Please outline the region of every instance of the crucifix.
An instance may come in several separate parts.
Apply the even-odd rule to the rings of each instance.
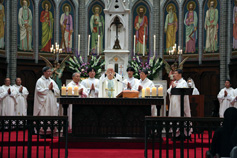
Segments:
[[[122,77],[123,75],[123,66],[124,65],[120,64],[119,69],[119,73]]]
[[[123,24],[121,23],[119,18],[117,15],[114,20],[111,24],[110,26],[112,26],[114,23],[116,26],[116,39],[115,43],[113,47],[113,49],[121,49],[121,47],[119,43],[118,36],[118,31],[119,25]]]

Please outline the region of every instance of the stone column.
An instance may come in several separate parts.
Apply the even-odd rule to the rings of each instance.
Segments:
[[[155,36],[156,34],[156,41],[155,46],[156,44],[156,48],[155,52],[154,52],[157,57],[160,57],[159,50],[160,44],[159,46],[160,42],[160,26],[159,28],[160,24],[160,0],[157,0],[153,1],[153,19],[150,20],[153,20],[153,32]],[[152,46],[152,50],[154,50],[153,45]],[[152,40],[154,39],[152,36]],[[154,45],[154,40],[153,43]]]
[[[228,1],[227,3],[228,7],[227,11],[228,17],[227,16],[228,23],[227,30],[228,30],[227,34],[228,32],[227,38],[228,36],[227,43],[228,44],[227,47],[227,72],[226,71],[227,75],[227,78],[230,78],[229,73],[229,68],[230,60],[232,55],[233,41],[233,32],[232,34],[233,30],[233,8],[232,1]]]
[[[35,63],[38,63],[38,59],[39,47],[39,38],[33,38],[35,37],[39,37],[39,5],[34,5],[34,12],[32,10],[33,15],[34,13],[33,17],[33,30],[32,28],[33,33],[32,31],[33,37],[32,35],[33,41],[33,46],[35,61]],[[40,1],[36,0],[36,4],[39,4],[39,2]]]
[[[199,20],[198,31],[198,47],[199,61],[199,65],[203,64],[202,63],[202,57],[204,48],[203,43],[203,28],[204,30],[203,25],[203,20],[205,20],[205,16],[203,19],[204,14],[203,16],[203,7],[202,7],[204,2],[203,1],[199,1],[199,17],[197,18],[199,18],[198,22]]]
[[[86,22],[87,12],[86,10],[87,8],[85,4],[85,0],[81,0],[80,2],[79,0],[79,6],[78,15],[79,13],[78,17],[79,21],[78,27],[79,25],[79,33],[77,34],[80,34],[81,42],[80,44],[81,56],[84,58],[82,59],[86,59],[86,60],[84,60],[86,62],[87,61],[87,46],[86,45],[88,40],[87,33],[87,28],[86,26],[90,27],[87,25],[89,24],[85,24]]]

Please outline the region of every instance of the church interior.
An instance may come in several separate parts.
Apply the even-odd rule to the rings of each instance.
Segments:
[[[116,100],[115,89],[110,96],[95,98],[82,98],[78,100],[72,97],[58,97],[59,116],[67,115],[69,108],[73,103],[72,120],[72,132],[69,128],[68,142],[68,149],[62,148],[65,157],[78,157],[76,148],[84,150],[78,154],[82,157],[116,157],[126,157],[135,158],[150,157],[154,154],[164,157],[182,157],[186,154],[190,156],[200,157],[209,149],[213,133],[206,130],[209,125],[213,125],[213,131],[224,119],[218,117],[220,104],[217,96],[225,86],[226,81],[230,82],[233,89],[237,89],[237,0],[0,0],[0,86],[4,85],[9,77],[11,85],[15,85],[17,77],[21,79],[21,83],[29,92],[27,99],[27,116],[33,116],[37,80],[49,69],[41,71],[45,66],[49,67],[53,73],[52,77],[62,94],[63,87],[67,86],[75,74],[79,73],[81,81],[89,78],[90,67],[94,70],[96,79],[100,79],[111,65],[117,75],[122,77],[116,80],[123,86],[125,82],[124,79],[128,78],[127,67],[133,67],[133,76],[139,80],[143,71],[148,79],[152,81],[157,89],[158,100],[151,97],[131,101],[127,97],[122,100]],[[167,148],[172,148],[176,141],[168,141],[173,136],[171,132],[164,131],[170,121],[175,121],[168,118],[170,105],[170,96],[167,91],[174,81],[173,75],[177,69],[181,69],[183,79],[187,81],[191,79],[195,83],[194,87],[198,89],[200,95],[189,97],[191,113],[190,124],[186,125],[184,119],[180,119],[182,127],[176,127],[184,134],[187,129],[196,133],[188,141],[181,138],[181,143],[176,145],[182,149],[176,152]],[[0,139],[5,143],[0,150],[0,155],[9,157],[10,148],[7,152],[8,136]],[[145,116],[153,115],[151,105],[161,106],[156,113],[158,119],[150,117],[144,120]],[[195,146],[204,142],[205,146],[202,154],[196,155],[202,149]],[[158,96],[159,86],[163,86],[162,99]],[[36,136],[32,138],[32,144],[36,144],[39,140],[36,131]],[[41,139],[40,145],[45,140],[51,150],[50,139]],[[31,148],[33,153],[43,151],[42,145],[39,149]],[[144,132],[144,122],[148,123],[147,128],[148,134]],[[1,122],[0,133],[4,133],[4,126]],[[116,103],[120,108],[109,108],[109,104],[115,106]],[[123,146],[119,152],[114,149],[119,146]],[[202,129],[198,128],[201,123],[206,124]],[[198,123],[195,123],[195,117],[201,118]],[[158,151],[153,152],[154,143]],[[103,143],[100,149],[96,143]],[[0,118],[4,121],[4,115],[0,114]],[[202,122],[205,118],[209,119],[206,123]],[[190,146],[190,149],[183,146],[184,144]],[[102,151],[96,151],[92,149],[97,148]],[[54,156],[60,157],[56,151]],[[110,91],[108,82],[107,92]],[[81,106],[74,106],[74,104],[81,104]],[[109,154],[106,148],[111,149]],[[136,105],[142,107],[132,108]],[[59,133],[57,140],[61,138]],[[111,125],[110,129],[106,128]],[[36,128],[32,123],[32,127]],[[93,155],[94,151],[97,155]]]

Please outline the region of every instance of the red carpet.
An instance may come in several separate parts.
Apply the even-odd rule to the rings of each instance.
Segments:
[[[68,150],[68,154],[69,158],[144,158],[144,143],[131,143],[102,142],[72,142],[68,144],[69,149]],[[53,148],[51,148],[51,139],[46,139],[46,142],[44,142],[44,139],[39,139],[39,142],[37,143],[37,136],[33,134],[32,147],[32,157],[36,157],[38,150],[39,158],[44,157],[44,144],[46,144],[46,157],[51,157],[51,151],[53,151],[53,157],[58,157],[58,151],[57,147],[58,141],[58,137],[54,137],[53,142]],[[0,149],[1,153],[1,145],[4,144],[3,153],[3,157],[8,157],[8,151],[10,151],[10,156],[12,158],[16,157],[16,132],[11,132],[10,143],[10,150],[8,149],[9,141],[8,143],[9,138],[9,134],[4,132],[4,139],[2,142],[2,133],[0,133],[0,143],[1,141]],[[202,153],[201,149],[202,143],[200,138],[199,140],[196,134],[197,140],[196,146],[194,144],[194,135],[192,135],[192,140],[188,145],[190,149],[189,152],[189,156],[190,158],[194,157],[194,149],[196,148],[197,157],[202,157],[201,154]],[[18,135],[18,143],[19,147],[17,149],[17,157],[23,157],[23,149],[22,145],[24,144],[23,139],[23,133],[21,130]],[[208,145],[208,136],[205,132],[203,141],[204,149],[203,154],[208,150],[209,143]],[[173,142],[169,140],[168,146],[169,150],[168,157],[173,157]],[[163,150],[162,151],[162,157],[166,157],[166,140],[164,139],[162,146]],[[64,146],[61,146],[60,153],[60,157],[64,157],[65,153]],[[176,158],[180,157],[180,151],[178,148],[176,151]],[[24,157],[27,157],[27,146],[24,149]],[[148,157],[151,158],[152,154],[150,149],[148,151]],[[156,150],[155,157],[159,157],[159,150]],[[27,145],[27,132],[25,138],[25,145]],[[185,156],[187,158],[187,150],[184,150]],[[159,143],[157,143],[155,148],[158,149],[159,147]],[[179,147],[181,143],[177,142],[176,146]],[[39,149],[37,150],[36,144],[40,144],[39,145]],[[148,147],[150,148],[150,143]],[[187,146],[187,143],[184,144]]]

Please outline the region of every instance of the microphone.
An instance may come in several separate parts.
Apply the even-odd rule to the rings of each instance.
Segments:
[[[117,81],[121,83],[126,85],[126,83],[124,83],[124,82],[119,80],[118,78]]]

